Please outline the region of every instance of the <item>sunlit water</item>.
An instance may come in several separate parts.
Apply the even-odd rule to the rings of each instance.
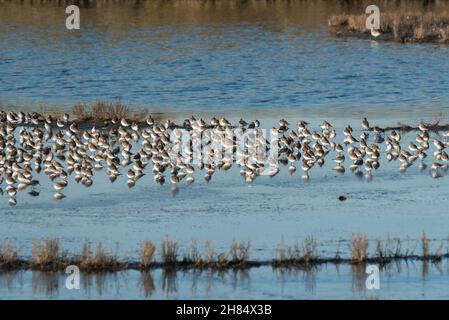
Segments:
[[[189,8],[166,6],[120,7],[82,9],[82,29],[78,32],[65,30],[65,15],[62,7],[22,7],[2,5],[0,17],[0,96],[3,104],[37,108],[41,106],[70,107],[77,102],[91,103],[96,100],[121,100],[132,105],[158,111],[187,114],[204,111],[229,115],[233,112],[269,111],[271,115],[280,114],[286,109],[305,116],[309,113],[325,116],[371,113],[387,116],[393,110],[399,112],[396,118],[433,116],[439,111],[446,110],[448,98],[449,47],[430,44],[420,45],[408,45],[370,41],[366,39],[336,39],[328,34],[326,19],[331,14],[349,11],[336,6],[272,5],[244,8],[225,9],[196,6]]]
[[[300,118],[311,120],[315,129],[323,119],[329,120],[339,130],[349,123],[358,128],[361,117],[367,116],[378,125],[392,125],[398,122],[416,123],[422,120],[448,120],[449,84],[449,47],[430,44],[406,45],[358,39],[335,39],[327,33],[326,17],[342,8],[323,10],[300,7],[260,7],[257,12],[231,10],[224,16],[218,9],[204,8],[186,11],[182,8],[82,8],[82,30],[69,32],[64,27],[64,9],[59,7],[20,7],[0,4],[0,101],[4,108],[37,110],[41,107],[69,110],[74,103],[119,99],[130,105],[169,114],[180,120],[192,114],[225,115],[230,118],[259,118],[268,129],[278,118],[285,117],[293,123]],[[236,169],[215,174],[210,183],[204,182],[199,174],[193,186],[180,185],[178,193],[173,197],[169,183],[159,187],[148,173],[130,190],[122,177],[111,185],[103,173],[95,174],[93,187],[87,189],[71,181],[64,193],[69,197],[59,202],[51,200],[51,183],[43,178],[40,197],[34,198],[24,193],[19,195],[17,207],[8,207],[6,196],[0,197],[0,237],[23,245],[26,254],[33,239],[58,237],[66,248],[79,249],[85,240],[102,243],[113,249],[117,241],[122,254],[137,256],[138,245],[146,238],[158,243],[167,236],[185,246],[193,239],[201,243],[209,239],[219,251],[228,249],[232,240],[250,240],[252,257],[262,259],[273,258],[279,242],[291,244],[309,235],[315,236],[321,245],[320,254],[335,254],[336,240],[347,240],[353,232],[364,232],[371,240],[393,236],[416,240],[423,231],[438,242],[447,237],[448,178],[432,179],[426,171],[413,167],[401,175],[398,162],[388,164],[383,155],[380,169],[374,173],[372,182],[361,180],[349,173],[341,175],[332,171],[330,161],[322,168],[313,168],[309,183],[301,181],[298,173],[292,176],[284,169],[276,178],[260,177],[248,187]],[[218,297],[256,297],[277,298],[300,297],[335,297],[334,294],[308,294],[303,287],[283,290],[269,270],[250,271],[251,285],[223,286],[218,281]],[[339,283],[338,273],[317,277],[317,288],[342,290],[344,297],[363,297],[358,291],[352,292],[347,273]],[[378,297],[398,297],[405,292],[418,299],[421,292],[402,278],[392,290]],[[429,283],[427,291],[440,298],[439,277],[420,279],[419,284]],[[2,297],[33,296],[28,286],[10,293],[1,285]],[[91,297],[142,297],[134,285],[122,295],[111,293]],[[205,297],[204,292],[194,296],[181,280],[179,297]],[[131,272],[125,278],[137,283],[139,274]],[[348,195],[346,202],[338,202],[338,195]],[[25,282],[30,283],[31,272],[24,272]],[[57,297],[71,297],[73,293],[57,293]],[[156,297],[165,297],[163,290],[157,290]],[[348,246],[345,242],[340,249],[347,252]]]

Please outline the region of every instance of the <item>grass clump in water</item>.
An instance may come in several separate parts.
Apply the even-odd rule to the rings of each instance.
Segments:
[[[429,251],[430,253],[429,246],[429,240],[425,232],[423,232],[420,241],[421,241],[422,255],[423,259],[427,260],[429,257]]]
[[[31,259],[30,263],[33,268],[56,270],[68,264],[66,259],[67,255],[61,251],[59,241],[55,239],[46,239],[41,243],[33,242],[31,250]]]
[[[159,253],[161,260],[155,260],[156,246],[151,242],[145,240],[138,251],[138,259],[133,260],[119,259],[117,251],[113,254],[106,250],[100,242],[94,250],[86,241],[80,254],[70,256],[67,251],[62,250],[58,240],[46,239],[41,242],[32,242],[31,258],[20,258],[17,248],[6,242],[0,244],[0,269],[6,270],[19,269],[28,269],[44,271],[58,271],[63,270],[69,265],[77,265],[82,270],[88,272],[111,272],[129,269],[147,271],[151,268],[171,269],[175,272],[177,268],[198,270],[223,271],[227,269],[242,270],[254,267],[270,265],[274,268],[297,269],[306,269],[328,263],[345,263],[357,265],[368,262],[373,263],[386,264],[403,260],[420,260],[426,262],[430,261],[436,263],[445,258],[449,258],[449,251],[444,252],[446,240],[442,241],[436,249],[431,251],[430,241],[424,231],[420,238],[412,241],[416,248],[419,244],[423,253],[415,254],[406,247],[403,253],[401,239],[388,237],[385,241],[376,240],[372,255],[368,256],[368,241],[364,234],[353,234],[349,242],[349,253],[345,258],[341,258],[339,248],[335,257],[317,256],[317,241],[312,237],[308,237],[292,246],[279,245],[275,259],[269,260],[249,260],[250,245],[249,241],[238,242],[234,240],[228,250],[216,252],[210,241],[206,241],[204,247],[200,250],[194,240],[185,250],[180,261],[178,242],[166,238],[161,244]]]
[[[75,117],[78,122],[90,121],[97,122],[114,119],[120,119],[124,118],[129,119],[133,118],[131,113],[129,107],[123,104],[119,101],[112,103],[97,101],[90,106],[83,104],[79,104],[75,105],[72,109],[72,113]]]
[[[352,236],[350,245],[351,251],[351,261],[357,263],[364,262],[367,258],[368,241],[364,235],[359,233]]]
[[[381,263],[387,263],[394,259],[402,258],[401,250],[402,246],[401,240],[398,238],[393,238],[388,237],[386,241],[376,240],[375,254],[372,260]]]
[[[161,247],[161,257],[163,265],[167,267],[176,267],[178,262],[177,260],[179,248],[178,250],[178,244],[176,241],[172,241],[172,240],[167,239],[162,242]]]
[[[143,245],[140,251],[139,250],[140,266],[143,270],[149,268],[153,260],[154,254],[156,250],[156,248],[151,241],[144,241]]]
[[[234,240],[231,245],[231,251],[230,249],[231,259],[232,265],[235,267],[241,266],[245,266],[247,263],[249,259],[250,241],[245,241],[247,242],[241,241],[239,244],[238,242]]]
[[[273,267],[290,267],[307,266],[312,264],[319,259],[316,252],[317,243],[314,237],[310,236],[300,243],[296,243],[293,247],[289,246],[281,245],[278,249],[277,257],[272,261]]]
[[[20,261],[19,256],[18,249],[14,246],[8,243],[3,243],[5,244],[0,244],[0,269],[6,270],[10,269],[14,269],[20,265]]]
[[[192,241],[187,249],[185,250],[182,262],[182,265],[187,266],[192,266],[195,268],[202,268],[203,262],[202,256],[201,253],[198,248],[196,240],[192,240]]]
[[[444,246],[445,241],[441,241],[439,246],[437,248],[432,259],[434,261],[441,261],[442,259],[442,253]]]
[[[217,253],[213,247],[211,242],[210,241],[206,241],[206,251],[205,256],[204,267],[210,268],[213,269],[223,269],[229,266],[228,255],[226,252]]]
[[[180,263],[184,268],[205,269],[213,269],[220,270],[228,268],[232,268],[236,269],[241,268],[245,268],[249,259],[249,253],[250,243],[243,241],[241,242],[233,241],[229,252],[223,252],[217,253],[209,240],[205,242],[204,254],[201,254],[196,242],[193,240],[189,247],[185,252],[182,262]]]
[[[113,255],[106,250],[101,243],[98,244],[94,253],[91,247],[90,243],[85,243],[82,250],[81,259],[79,263],[80,268],[84,270],[89,272],[106,270],[111,271],[122,269],[126,269],[126,264],[123,264],[118,261],[117,254]]]

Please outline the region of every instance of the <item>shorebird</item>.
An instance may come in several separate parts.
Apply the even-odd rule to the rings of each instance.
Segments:
[[[435,138],[433,141],[433,143],[437,150],[442,150],[446,147],[444,143],[439,140]]]
[[[18,203],[17,202],[16,198],[12,197],[10,198],[9,198],[8,203],[10,206],[14,206]]]
[[[371,36],[375,38],[379,37],[381,34],[379,31],[373,28],[371,29],[370,30]]]
[[[322,124],[320,126],[321,129],[324,130],[329,130],[333,127],[332,126],[328,121],[324,120]]]
[[[292,165],[288,168],[289,173],[292,174],[296,171],[296,167]]]
[[[431,170],[438,170],[442,168],[444,166],[440,163],[435,162],[431,164],[430,169]]]
[[[56,200],[61,200],[66,197],[65,196],[65,195],[60,192],[57,192],[53,194],[53,198]]]
[[[123,118],[120,120],[120,125],[123,127],[129,127],[131,124],[127,119]]]
[[[331,159],[338,165],[332,169],[342,173],[345,169],[342,165],[346,156],[350,159],[349,170],[359,176],[363,176],[363,168],[367,174],[379,168],[381,160],[380,145],[385,142],[386,160],[391,161],[399,159],[401,172],[406,170],[420,158],[419,168],[425,168],[424,160],[430,143],[429,126],[422,123],[418,124],[419,132],[415,138],[416,142],[410,142],[404,151],[401,146],[401,133],[392,129],[389,135],[382,128],[371,127],[365,117],[362,122],[362,131],[358,141],[355,133],[350,125],[344,128],[342,139],[337,141],[337,132],[327,120],[321,123],[318,130],[303,120],[297,121],[298,127],[289,129],[289,121],[281,119],[276,127],[271,128],[269,138],[264,137],[259,121],[248,122],[242,119],[234,126],[224,117],[211,119],[210,123],[192,116],[179,125],[171,121],[155,121],[151,116],[140,121],[114,117],[103,125],[86,128],[66,115],[60,118],[20,112],[0,112],[0,185],[5,185],[5,193],[16,203],[16,194],[36,185],[38,181],[33,175],[42,174],[50,180],[56,192],[53,197],[60,198],[59,192],[67,187],[70,175],[74,175],[74,181],[88,187],[92,186],[94,172],[105,170],[108,179],[114,183],[123,174],[130,188],[145,174],[148,166],[156,182],[163,184],[167,173],[173,185],[182,183],[193,184],[195,169],[193,161],[197,161],[197,171],[205,171],[204,179],[209,182],[216,170],[227,171],[235,165],[246,182],[251,185],[261,173],[273,177],[283,168],[278,165],[286,165],[290,175],[297,171],[297,160],[302,170],[301,180],[309,180],[309,171],[314,167],[323,167],[328,156],[333,150],[338,154]],[[449,156],[444,150],[449,144],[447,139],[433,138],[432,142],[436,150],[433,154],[434,160],[442,165],[429,165],[431,172],[443,172],[448,168]],[[195,153],[194,139],[205,144],[204,157]],[[186,130],[193,140],[190,145],[184,145],[182,140],[184,136],[182,130]],[[260,151],[266,151],[276,149],[267,162]],[[29,194],[36,197],[40,192],[32,190]],[[374,131],[373,144],[368,131]],[[441,137],[449,138],[449,132],[444,132]]]
[[[194,183],[195,179],[193,176],[187,176],[186,180],[187,184],[188,184],[190,185]]]
[[[428,129],[427,125],[425,123],[421,122],[420,122],[418,126],[419,130],[424,131],[422,132],[426,132]]]
[[[365,117],[362,122],[362,128],[365,130],[369,130],[370,128],[369,122],[368,121],[366,117]]]
[[[345,156],[344,155],[340,155],[336,157],[333,160],[339,165],[340,165],[344,162],[345,158]]]

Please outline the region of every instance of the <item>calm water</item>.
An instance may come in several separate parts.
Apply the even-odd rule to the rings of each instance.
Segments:
[[[326,265],[313,270],[275,271],[267,267],[256,268],[246,272],[227,272],[223,273],[197,272],[188,272],[168,273],[160,270],[147,273],[129,271],[116,274],[80,274],[80,290],[68,290],[65,285],[66,276],[62,273],[48,273],[25,271],[0,273],[0,296],[5,299],[127,299],[300,299],[449,299],[447,287],[449,279],[447,262],[438,265],[409,262],[389,266],[380,270],[380,290],[366,290],[365,266],[333,265]]]
[[[104,171],[94,171],[92,188],[87,188],[75,182],[72,175],[68,180],[68,187],[63,191],[68,197],[61,201],[54,201],[51,181],[43,173],[34,176],[42,185],[32,188],[41,194],[36,198],[28,194],[29,189],[17,194],[17,205],[10,208],[6,194],[0,198],[0,208],[2,215],[0,230],[2,237],[23,246],[23,254],[27,255],[33,240],[51,237],[60,239],[64,248],[79,251],[86,240],[103,244],[113,251],[118,243],[120,256],[137,257],[142,240],[151,240],[158,245],[167,237],[178,241],[182,250],[194,239],[202,246],[209,239],[219,252],[228,250],[232,240],[249,240],[251,244],[251,257],[257,259],[273,259],[280,243],[292,245],[310,235],[314,236],[320,245],[319,253],[326,256],[334,256],[337,249],[347,255],[349,247],[347,241],[353,232],[363,232],[373,242],[369,249],[375,251],[375,240],[389,237],[400,237],[404,242],[404,248],[413,248],[424,230],[433,241],[431,251],[435,250],[441,240],[448,239],[447,215],[449,179],[447,175],[439,179],[432,179],[429,175],[429,170],[419,170],[416,165],[401,174],[399,170],[399,161],[387,162],[382,151],[379,169],[373,173],[372,181],[368,182],[348,171],[344,174],[333,172],[333,153],[322,167],[312,168],[309,182],[302,182],[300,170],[290,176],[286,166],[280,165],[280,173],[274,177],[260,176],[249,187],[241,176],[236,164],[228,171],[217,171],[208,184],[203,178],[204,173],[195,172],[196,182],[189,187],[184,180],[178,184],[178,192],[173,195],[171,183],[167,182],[162,186],[154,182],[150,167],[144,170],[145,175],[130,190],[126,184],[126,175],[121,176],[111,185]],[[405,145],[414,138],[413,134],[403,135],[402,140]],[[339,195],[346,195],[349,199],[343,203],[338,200]],[[435,150],[432,145],[429,155]]]
[[[329,14],[341,12],[363,12],[363,8],[332,7],[301,5],[265,5],[223,9],[212,6],[118,6],[82,9],[81,31],[66,31],[64,9],[59,7],[31,7],[0,4],[0,103],[4,108],[37,110],[42,107],[69,110],[74,103],[119,99],[133,106],[171,114],[180,119],[192,114],[225,115],[232,119],[257,117],[268,127],[276,123],[276,118],[285,117],[294,123],[300,117],[311,121],[315,129],[325,117],[340,131],[348,122],[357,127],[361,117],[367,116],[379,125],[391,125],[397,122],[416,123],[422,119],[447,121],[449,101],[449,46],[405,45],[358,39],[335,39],[327,33],[326,21]],[[70,180],[66,199],[58,203],[51,199],[51,184],[44,178],[38,198],[19,193],[17,207],[8,207],[6,196],[0,197],[0,237],[22,245],[26,255],[33,240],[48,237],[60,238],[64,247],[78,250],[86,239],[114,248],[117,241],[122,255],[136,256],[138,245],[146,238],[158,243],[168,236],[184,245],[194,239],[201,243],[210,239],[218,250],[227,250],[232,239],[251,241],[252,258],[272,258],[279,243],[291,244],[313,234],[321,244],[320,254],[334,254],[337,249],[336,241],[348,239],[353,232],[364,232],[370,240],[394,235],[414,242],[424,230],[437,244],[449,234],[447,211],[449,181],[447,177],[435,181],[415,167],[400,175],[397,163],[387,164],[383,155],[380,169],[369,183],[348,174],[340,175],[332,171],[329,162],[320,170],[313,170],[309,183],[300,182],[299,173],[291,176],[285,170],[275,178],[261,177],[249,188],[234,169],[226,173],[217,173],[208,185],[199,175],[194,186],[180,185],[178,194],[173,197],[168,184],[159,187],[148,174],[130,191],[123,177],[111,185],[103,174],[95,174],[93,188],[86,189]],[[199,278],[202,287],[213,283],[214,297],[317,298],[332,297],[337,298],[366,297],[365,292],[352,289],[352,272],[345,268],[340,274],[328,266],[327,271],[319,271],[311,291],[301,276],[287,277],[284,283],[269,269],[252,270],[247,278],[235,285],[216,277],[212,281]],[[95,287],[92,294],[59,292],[49,295],[34,289],[33,281],[39,282],[39,276],[26,271],[19,279],[15,275],[9,287],[0,281],[0,298],[61,297],[128,298],[145,296],[138,288],[140,273],[118,274],[119,294],[109,276],[106,286],[112,290],[100,295]],[[391,288],[373,297],[390,298],[445,297],[447,276],[436,273],[424,279],[414,270],[411,276],[396,275],[390,282]],[[177,276],[179,290],[169,295],[159,287],[162,275],[155,273],[156,291],[151,297],[211,297],[203,290],[191,293],[191,275]],[[44,283],[63,285],[63,279],[57,276]],[[336,200],[341,193],[349,196],[346,202]],[[347,242],[338,249],[348,252]]]
[[[391,111],[399,111],[397,118],[433,116],[446,109],[449,98],[449,47],[432,45],[407,45],[351,39],[336,39],[328,35],[326,21],[330,14],[342,12],[363,12],[362,8],[347,9],[341,6],[315,6],[307,4],[243,6],[236,8],[192,5],[132,7],[128,6],[82,9],[82,30],[69,32],[65,27],[64,7],[37,7],[2,5],[0,16],[0,97],[2,104],[34,108],[45,106],[70,108],[74,103],[121,99],[125,103],[158,111],[187,114],[203,111],[226,114],[269,110],[271,114],[283,114],[285,109],[301,115],[316,114],[323,116],[334,116],[351,113],[361,114],[374,111],[378,115],[391,115]]]

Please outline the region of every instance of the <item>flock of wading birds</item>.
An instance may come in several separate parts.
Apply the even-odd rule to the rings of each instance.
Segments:
[[[275,176],[279,171],[279,164],[289,165],[288,170],[292,175],[299,167],[302,171],[301,179],[308,180],[310,170],[316,166],[323,166],[327,155],[333,151],[336,172],[345,173],[344,161],[350,161],[349,170],[366,179],[371,179],[372,171],[380,167],[380,144],[385,144],[386,159],[390,161],[399,159],[401,172],[417,162],[420,169],[428,168],[424,160],[432,143],[434,147],[433,161],[429,166],[430,175],[437,179],[447,170],[449,157],[444,149],[449,146],[449,131],[433,134],[423,122],[418,125],[415,141],[401,149],[401,132],[394,130],[385,131],[370,125],[366,117],[362,122],[361,136],[356,137],[352,127],[348,126],[343,129],[344,140],[340,143],[334,142],[337,133],[329,122],[324,121],[317,132],[308,128],[308,123],[301,120],[293,128],[285,119],[279,120],[279,126],[271,128],[268,140],[258,121],[246,122],[242,118],[237,126],[232,126],[228,120],[214,118],[208,123],[192,116],[180,126],[169,120],[157,122],[150,116],[144,121],[136,122],[117,118],[91,126],[70,120],[68,113],[57,119],[37,113],[9,112],[0,112],[0,196],[7,194],[9,206],[17,205],[16,193],[27,188],[30,196],[39,196],[36,186],[40,183],[33,175],[43,172],[51,180],[54,190],[53,198],[58,201],[64,198],[63,190],[68,184],[68,177],[74,173],[74,181],[88,187],[92,187],[94,170],[105,170],[112,183],[121,175],[126,175],[128,187],[132,187],[144,174],[145,169],[150,162],[155,181],[162,184],[168,174],[174,190],[183,178],[189,184],[194,183],[194,170],[205,171],[204,180],[209,181],[217,170],[228,170],[235,162],[240,168],[240,173],[249,184],[260,174]],[[201,141],[203,153],[195,154],[193,142],[186,148],[182,138],[183,132],[188,132],[192,141]],[[268,158],[264,156],[269,149],[275,150]],[[243,142],[238,139],[244,137]]]

